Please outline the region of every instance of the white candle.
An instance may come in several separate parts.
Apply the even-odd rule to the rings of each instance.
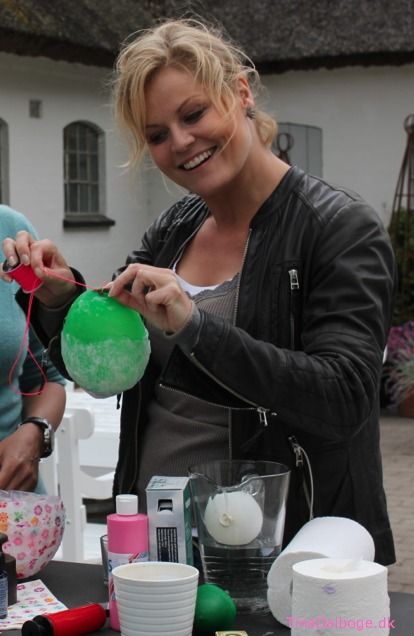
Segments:
[[[260,506],[252,496],[246,492],[238,491],[228,492],[224,491],[209,498],[205,511],[204,520],[205,525],[209,533],[218,543],[230,545],[245,545],[251,542],[260,534],[263,523],[263,515]]]

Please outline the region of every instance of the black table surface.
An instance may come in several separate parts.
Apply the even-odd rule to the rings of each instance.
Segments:
[[[35,578],[40,578],[53,594],[68,607],[74,607],[84,605],[90,602],[98,602],[105,603],[107,599],[107,588],[103,581],[103,568],[99,565],[74,563],[58,561],[51,561],[44,570],[37,574]],[[392,628],[389,636],[412,636],[414,632],[414,594],[398,593],[390,593]],[[290,636],[290,629],[277,622],[271,614],[265,615],[238,615],[234,629],[247,631],[248,636]],[[93,634],[100,636],[107,634],[120,634],[106,626]],[[6,632],[10,636],[21,633],[20,629]],[[370,636],[375,636],[374,630]]]

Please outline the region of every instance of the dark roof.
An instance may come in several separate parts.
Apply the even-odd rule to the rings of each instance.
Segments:
[[[166,17],[196,16],[221,24],[232,39],[244,49],[262,71],[278,72],[294,68],[338,67],[352,64],[367,65],[402,64],[414,61],[414,0],[134,0],[0,0],[0,50],[24,55],[45,56],[54,59],[111,67],[122,42],[128,35]]]

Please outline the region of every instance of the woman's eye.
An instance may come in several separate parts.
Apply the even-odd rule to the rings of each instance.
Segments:
[[[163,131],[158,131],[160,132],[155,132],[148,135],[147,140],[148,144],[155,145],[162,143],[166,138],[167,137],[167,133]]]
[[[186,115],[185,114],[184,121],[187,123],[194,123],[198,121],[203,115],[205,111],[205,108],[201,108],[191,112]]]

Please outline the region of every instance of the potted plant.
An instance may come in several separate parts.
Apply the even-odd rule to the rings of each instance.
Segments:
[[[414,403],[414,198],[413,185],[414,163],[414,113],[405,118],[404,127],[407,134],[407,142],[395,193],[389,231],[395,255],[398,278],[392,324],[388,340],[388,355],[384,367],[385,387],[391,401],[399,406],[399,410],[414,417],[414,404],[411,410],[407,411],[407,404],[411,397]]]
[[[392,403],[398,407],[398,411],[400,415],[408,417],[414,417],[414,320],[410,320],[400,325],[392,326],[390,330],[387,345],[387,353],[384,368],[386,380],[386,388]]]
[[[389,232],[395,255],[398,274],[398,283],[396,291],[395,303],[392,322],[393,325],[402,325],[407,322],[414,319],[414,210],[399,207],[393,212],[389,228]]]

